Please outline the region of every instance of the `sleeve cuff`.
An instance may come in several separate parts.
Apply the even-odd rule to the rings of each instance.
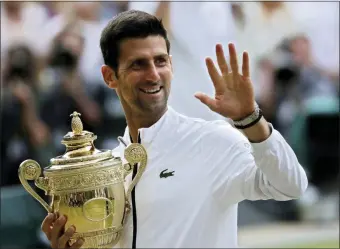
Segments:
[[[259,154],[257,153],[258,151],[261,155],[263,153],[260,153],[268,150],[269,149],[274,147],[277,142],[277,136],[280,135],[278,131],[274,129],[273,125],[270,123],[268,123],[270,127],[271,131],[271,133],[267,139],[261,142],[257,143],[251,143],[252,146],[255,153],[255,154]]]

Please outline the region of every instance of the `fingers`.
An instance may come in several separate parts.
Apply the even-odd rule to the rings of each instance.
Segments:
[[[196,92],[195,97],[198,99],[204,104],[208,106],[212,111],[216,110],[216,101],[205,94],[201,93],[197,93]]]
[[[208,71],[210,77],[214,85],[216,93],[217,92],[222,92],[224,87],[223,84],[222,80],[221,82],[221,78],[220,74],[214,64],[214,63],[211,58],[207,58],[206,60],[206,64]]]
[[[70,226],[63,235],[59,238],[58,243],[58,248],[66,248],[68,244],[68,242],[73,235],[76,229],[74,226]]]
[[[75,249],[77,249],[81,247],[84,243],[84,239],[80,238],[73,244],[72,245],[70,248]]]
[[[229,42],[228,46],[230,58],[230,63],[233,75],[236,76],[240,75],[239,74],[238,69],[238,64],[236,50],[234,44],[230,43]]]
[[[243,53],[242,66],[242,75],[245,77],[250,77],[249,62],[249,56],[247,52],[245,52]]]
[[[51,240],[50,238],[52,248],[57,248],[58,246],[58,242],[59,238],[64,231],[66,222],[67,220],[66,216],[63,215],[59,217],[54,224],[51,233]]]
[[[216,95],[219,95],[224,93],[225,88],[234,89],[238,89],[242,85],[241,82],[244,82],[240,78],[238,60],[235,46],[232,42],[228,44],[229,54],[230,59],[231,75],[229,72],[230,68],[228,66],[224,52],[221,44],[216,44],[216,53],[218,65],[223,76],[222,78],[211,58],[207,58],[206,61],[207,68],[211,79],[215,87]],[[244,51],[242,61],[242,73],[243,77],[248,78],[250,77],[249,62],[249,56],[247,52]]]
[[[84,243],[84,239],[80,238],[71,246],[70,247],[68,243],[71,238],[77,229],[73,226],[70,226],[66,231],[65,233],[64,233],[66,221],[67,221],[67,217],[65,216],[61,216],[57,219],[58,215],[57,213],[53,214],[54,213],[49,213],[45,218],[43,222],[41,227],[42,231],[46,234],[47,238],[51,241],[51,247],[54,248],[80,248]]]
[[[216,51],[217,61],[222,74],[225,75],[226,75],[230,72],[229,71],[226,59],[225,60],[225,56],[222,45],[221,44],[217,44],[219,45],[216,45]]]
[[[52,225],[56,218],[56,215],[52,213],[49,213],[45,218],[42,223],[41,228],[43,232],[44,232],[48,239],[49,241],[51,238],[51,232],[52,228],[51,230]]]

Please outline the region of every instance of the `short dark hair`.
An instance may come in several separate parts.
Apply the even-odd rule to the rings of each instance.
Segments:
[[[170,51],[170,43],[167,36],[167,32],[162,23],[162,21],[155,16],[142,11],[134,10],[129,10],[120,13],[111,20],[103,30],[101,34],[100,42],[100,46],[105,64],[111,67],[117,74],[118,68],[118,61],[120,53],[120,46],[121,42],[125,39],[134,38],[144,38],[155,35],[155,36],[159,35],[165,38],[168,55]]]

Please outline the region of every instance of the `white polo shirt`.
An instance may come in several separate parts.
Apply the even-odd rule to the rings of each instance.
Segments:
[[[272,133],[266,141],[254,144],[249,143],[245,136],[225,121],[206,121],[185,117],[169,107],[167,111],[159,121],[151,127],[139,130],[142,145],[146,148],[148,155],[148,161],[146,169],[135,189],[136,227],[136,248],[168,248],[205,247],[210,248],[225,247],[237,247],[237,203],[243,200],[258,200],[273,199],[282,201],[297,198],[305,191],[308,183],[305,172],[298,162],[294,153],[279,132],[273,129]],[[117,247],[131,248],[133,239],[133,215],[131,211],[123,235]],[[129,131],[127,127],[123,139],[130,144]],[[120,152],[122,156],[125,146],[121,144],[114,152]],[[127,184],[131,183],[131,173],[127,178]],[[168,177],[160,177],[169,172]]]

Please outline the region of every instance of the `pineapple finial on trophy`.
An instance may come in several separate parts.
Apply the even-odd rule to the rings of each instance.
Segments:
[[[80,118],[81,114],[75,111],[70,115],[72,117],[71,124],[72,131],[74,134],[75,135],[81,135],[83,130],[83,126],[82,122]]]

